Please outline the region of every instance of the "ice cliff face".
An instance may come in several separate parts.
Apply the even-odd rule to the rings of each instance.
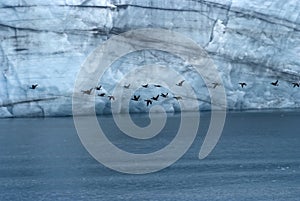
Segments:
[[[295,0],[280,1],[262,0],[247,1],[243,0],[125,0],[58,0],[52,1],[34,0],[1,0],[0,7],[0,117],[19,116],[39,116],[72,115],[71,104],[74,82],[81,65],[89,54],[98,46],[112,36],[131,30],[139,28],[163,28],[178,32],[192,39],[207,51],[220,72],[227,95],[227,107],[231,109],[272,108],[294,108],[300,106],[300,87],[293,88],[292,82],[300,82],[300,2]],[[111,94],[114,86],[132,67],[149,64],[158,64],[175,68],[200,95],[196,105],[191,105],[190,109],[209,109],[209,95],[201,79],[195,78],[189,65],[182,61],[166,53],[153,50],[147,50],[133,53],[115,62],[112,67],[99,82],[103,87],[98,93],[95,89],[92,94],[99,93]],[[151,85],[146,93],[142,87],[136,93],[140,94],[143,98],[155,96],[156,94],[169,92],[169,98],[160,100],[154,104],[162,105],[171,112],[179,109],[173,93],[166,88],[156,88]],[[110,113],[110,102],[107,97],[97,97],[97,102],[96,108],[98,113]],[[141,112],[149,110],[144,102],[126,102],[132,112]],[[273,87],[270,83],[279,79],[279,86]],[[246,82],[247,86],[242,89],[238,82]],[[174,79],[174,83],[180,81],[166,75],[164,79]],[[38,82],[38,87],[34,90],[29,87]],[[188,94],[186,96],[181,101],[188,100]]]

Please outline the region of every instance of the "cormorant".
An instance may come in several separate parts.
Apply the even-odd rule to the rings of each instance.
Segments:
[[[115,97],[111,95],[107,97],[110,99],[108,100],[115,100]]]
[[[102,93],[98,94],[98,96],[103,97],[105,96],[105,93]]]
[[[181,100],[183,98],[180,96],[176,96],[172,97],[175,98],[177,100]]]
[[[274,86],[278,86],[279,85],[278,82],[280,81],[276,80],[276,82],[272,82],[270,83]]]
[[[100,85],[98,86],[96,86],[95,89],[97,90],[101,90],[102,86]]]
[[[248,85],[244,82],[240,83],[238,84],[240,84],[243,89],[245,85],[246,86]]]
[[[148,100],[143,100],[146,101],[147,106],[149,106],[149,103],[151,106],[152,102],[150,99],[146,99]]]
[[[183,80],[181,81],[177,84],[175,85],[179,86],[182,86],[184,81],[186,80]]]
[[[292,83],[294,88],[297,87],[299,87],[299,83]]]
[[[155,96],[157,97],[153,97],[150,99],[157,101],[159,97],[159,95]]]
[[[37,89],[35,88],[39,85],[38,84],[34,84],[32,85],[31,85],[30,89]]]
[[[135,94],[134,97],[130,100],[137,101],[138,101],[140,97],[140,95],[136,96]]]
[[[213,88],[215,88],[221,84],[217,83],[211,83],[213,84]]]
[[[91,93],[93,89],[92,87],[91,89],[87,90],[82,90],[80,91],[84,94],[91,95]]]
[[[130,85],[129,83],[128,85],[124,85],[124,88],[129,89]]]
[[[165,98],[167,98],[168,94],[169,93],[163,94],[165,93],[161,93],[161,96]]]

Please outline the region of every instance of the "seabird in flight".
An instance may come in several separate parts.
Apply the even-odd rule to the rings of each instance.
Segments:
[[[135,94],[134,97],[130,100],[137,101],[138,101],[140,97],[140,95],[136,96]]]
[[[240,84],[243,89],[245,85],[246,86],[248,85],[244,82],[240,83],[238,84]]]
[[[175,85],[179,86],[182,86],[184,81],[186,80],[183,80],[181,81],[177,84]]]
[[[153,97],[150,99],[157,101],[159,97],[159,95],[155,96],[157,97]]]
[[[183,98],[180,96],[176,96],[172,97],[175,98],[177,100],[181,100]]]
[[[129,83],[128,85],[124,85],[124,88],[129,89],[130,85]]]
[[[103,97],[105,96],[105,93],[102,93],[98,94],[98,96]]]
[[[292,83],[294,88],[297,87],[299,87],[299,83],[293,82],[295,83]]]
[[[110,99],[108,100],[115,100],[115,97],[111,95],[107,97]]]
[[[34,84],[32,85],[31,85],[30,89],[37,89],[35,88],[39,85],[38,84]]]
[[[80,91],[84,94],[91,95],[91,93],[93,89],[92,87],[91,89],[87,90],[82,90]]]
[[[276,82],[272,82],[270,83],[274,86],[278,86],[279,85],[278,82],[280,81],[276,80]]]
[[[211,83],[213,84],[213,88],[215,88],[221,84],[219,83],[213,82],[215,83]]]
[[[165,98],[167,98],[168,94],[169,93],[163,94],[165,93],[161,93],[161,96]]]
[[[98,86],[96,86],[95,89],[97,90],[101,90],[102,86],[100,85]]]
[[[146,101],[147,106],[149,106],[149,103],[151,106],[152,102],[150,99],[146,99],[148,100],[143,100]]]

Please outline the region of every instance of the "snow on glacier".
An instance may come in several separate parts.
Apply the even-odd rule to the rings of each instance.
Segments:
[[[166,1],[158,0],[66,0],[44,1],[40,0],[26,1],[18,1],[2,0],[0,6],[0,117],[19,116],[41,116],[72,115],[72,109],[71,102],[75,80],[80,67],[88,56],[93,50],[111,37],[129,30],[140,28],[163,28],[178,32],[190,38],[206,50],[214,62],[220,73],[227,96],[227,108],[232,109],[293,108],[300,107],[300,89],[292,87],[291,82],[300,82],[300,19],[299,15],[300,3],[294,0],[280,1],[211,0],[207,1],[185,0]],[[197,93],[197,100],[190,101],[189,90],[185,92],[182,102],[189,106],[186,110],[210,109],[210,100],[208,90],[203,81],[193,70],[189,64],[167,53],[151,50],[146,50],[130,54],[117,60],[99,81],[103,86],[102,93],[111,94],[115,85],[121,80],[124,75],[136,67],[154,64],[161,65],[175,70],[186,79],[186,84],[191,85]],[[177,94],[170,92],[169,99],[161,99],[153,105],[162,105],[169,112],[180,111],[178,103],[172,96]],[[124,108],[129,107],[131,112],[145,112],[149,110],[144,101],[138,102],[123,100]],[[111,112],[109,99],[96,96],[96,109],[98,114]],[[140,87],[135,93],[141,94],[144,100],[162,92],[167,92],[168,88],[156,88],[152,86],[147,91]],[[162,78],[177,83],[180,79],[166,75]],[[278,79],[280,86],[274,87],[269,83]],[[35,83],[40,84],[36,90],[32,90],[28,87]],[[247,87],[241,88],[238,82],[247,82]],[[140,85],[145,79],[141,79],[132,84]],[[145,77],[156,78],[154,73]],[[158,84],[165,84],[163,80]]]

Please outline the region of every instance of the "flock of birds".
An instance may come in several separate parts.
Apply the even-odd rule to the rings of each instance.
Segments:
[[[158,101],[159,97],[166,98],[168,98],[169,94],[170,93],[161,93],[156,96],[154,96],[150,98],[144,100],[147,106],[152,105],[153,101]],[[93,90],[99,91],[102,89],[102,85],[100,85],[93,88],[91,88],[87,90],[82,90],[80,91],[84,94],[91,95]],[[140,101],[141,97],[140,95],[132,95],[134,96],[130,99],[133,101]],[[180,82],[176,84],[176,85],[180,87],[184,85],[183,84],[185,80],[181,80]],[[107,95],[104,93],[98,93],[97,96],[104,97]],[[115,100],[115,97],[111,95],[108,95],[109,100]],[[183,98],[180,96],[173,96],[174,99],[179,100]],[[128,89],[130,88],[130,84],[129,84],[122,86],[126,89]],[[148,88],[149,86],[149,84],[143,84],[145,85],[140,85],[144,88]],[[153,86],[158,88],[163,86],[158,84],[154,84]]]
[[[278,85],[279,87],[279,80],[274,81],[276,82],[271,82],[270,84],[277,87]],[[300,86],[299,82],[292,82],[293,88],[298,87]],[[245,82],[240,82],[239,85],[243,88],[247,86],[247,83]],[[215,88],[221,84],[219,83],[211,83],[213,84],[213,88]]]
[[[159,97],[166,98],[167,98],[169,94],[167,93],[162,93],[150,98],[143,100],[145,101],[147,106],[151,105],[153,102],[154,101],[158,101]],[[102,89],[102,85],[100,85],[93,88],[91,88],[87,90],[82,90],[80,91],[84,94],[91,95],[94,89],[97,91],[99,91]],[[132,95],[134,96],[130,99],[133,101],[140,101],[141,96],[139,95]],[[270,84],[276,87],[279,86],[279,80],[274,81],[276,82],[271,82]],[[292,82],[293,88],[298,87],[300,86],[299,82]],[[29,88],[35,90],[38,86],[38,84],[32,84]],[[221,85],[222,84],[218,83],[214,82],[216,83],[212,83],[212,88],[216,88],[216,87]],[[247,86],[247,83],[245,82],[240,82],[239,85],[243,88]],[[177,86],[182,87],[185,80],[181,80],[180,82],[176,84]],[[111,101],[115,100],[115,97],[111,95],[107,95],[108,99]],[[183,98],[180,96],[173,96],[173,98],[177,100],[181,100]],[[104,97],[106,96],[106,93],[98,93],[97,96]],[[124,85],[125,90],[130,88],[130,84],[126,84],[128,85]],[[140,85],[144,88],[148,88],[149,84],[143,84],[145,85]],[[158,84],[155,84],[152,86],[157,87],[162,87],[162,86]]]

